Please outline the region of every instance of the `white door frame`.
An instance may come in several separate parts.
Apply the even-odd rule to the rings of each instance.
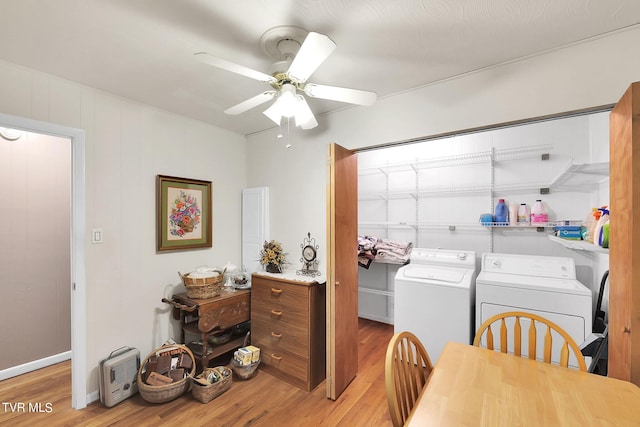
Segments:
[[[85,131],[80,129],[0,113],[0,126],[71,139],[72,168],[71,247],[71,343],[72,365],[72,408],[77,409],[85,408],[87,404],[86,359],[86,271],[85,236],[86,230],[85,195]]]

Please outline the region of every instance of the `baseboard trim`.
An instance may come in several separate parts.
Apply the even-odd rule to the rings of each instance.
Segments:
[[[71,359],[72,352],[69,349],[69,351],[50,356],[30,362],[13,367],[8,368],[0,371],[0,381],[39,369]]]
[[[87,401],[87,405],[92,403],[98,401],[100,397],[99,394],[99,390],[95,390],[87,395],[86,399]]]

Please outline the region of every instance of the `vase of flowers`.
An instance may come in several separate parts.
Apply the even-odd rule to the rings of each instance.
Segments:
[[[269,241],[265,241],[262,249],[260,253],[260,263],[265,266],[266,271],[272,273],[282,273],[282,268],[286,261],[286,255],[283,250],[281,244],[274,240]]]

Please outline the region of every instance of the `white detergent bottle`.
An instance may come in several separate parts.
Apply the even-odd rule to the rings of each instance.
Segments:
[[[584,228],[582,236],[583,240],[587,242],[593,243],[593,232],[596,223],[595,212],[598,212],[598,208],[593,207],[587,216],[584,222]]]
[[[521,203],[519,208],[518,211],[518,225],[528,225],[530,222],[530,210],[526,203]]]
[[[548,223],[548,215],[546,210],[541,200],[537,199],[531,211],[531,223]]]
[[[511,203],[509,206],[509,224],[512,225],[516,225],[518,221],[518,211],[519,205],[515,203]]]

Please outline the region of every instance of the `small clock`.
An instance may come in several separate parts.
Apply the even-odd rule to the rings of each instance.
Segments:
[[[318,268],[319,262],[317,258],[317,253],[318,247],[315,243],[315,238],[311,238],[310,233],[307,233],[307,237],[305,238],[300,246],[301,250],[301,256],[300,261],[302,264],[302,268],[296,271],[296,275],[302,275],[314,277],[320,275]]]
[[[316,257],[316,250],[314,247],[310,245],[306,245],[302,250],[302,255],[305,261],[310,263],[314,261]]]

